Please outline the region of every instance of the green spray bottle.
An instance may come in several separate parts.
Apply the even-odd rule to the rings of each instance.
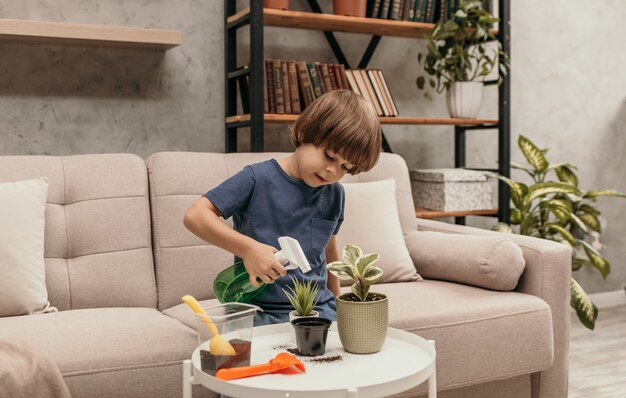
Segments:
[[[252,286],[249,281],[249,275],[245,268],[243,261],[239,261],[218,274],[213,283],[213,289],[216,296],[221,303],[232,302],[237,302],[248,303],[268,285],[263,283],[257,287]],[[285,236],[277,238],[281,250],[274,254],[277,261],[284,265],[286,270],[291,270],[299,268],[304,273],[308,273],[311,269],[310,265],[298,241],[290,237]]]

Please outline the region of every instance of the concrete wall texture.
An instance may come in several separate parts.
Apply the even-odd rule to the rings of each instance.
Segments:
[[[22,0],[0,0],[0,18],[39,20],[181,30],[184,44],[168,51],[141,50],[0,43],[0,155],[45,154],[56,155],[111,152],[133,152],[145,157],[157,151],[224,151],[224,86],[223,1],[219,0]],[[512,160],[524,162],[515,144],[519,134],[525,134],[543,148],[549,148],[548,158],[553,162],[570,162],[577,165],[582,188],[610,188],[626,191],[625,127],[626,123],[626,76],[623,72],[626,53],[620,49],[626,36],[626,3],[618,1],[589,2],[581,0],[512,1]],[[425,45],[418,40],[384,37],[369,65],[383,70],[402,115],[447,116],[443,95],[435,97],[434,102],[425,101],[414,85],[418,70],[415,56]],[[410,168],[453,167],[453,129],[449,127],[419,126],[385,126],[385,132],[393,150],[405,158]],[[626,209],[626,199],[600,199],[599,204],[606,222],[602,241],[607,247],[602,251],[612,264],[612,273],[604,281],[595,269],[583,269],[574,275],[589,293],[617,290],[626,282],[626,228],[622,214]],[[265,58],[336,62],[321,32],[274,28],[265,28]],[[496,167],[497,148],[495,132],[471,132],[467,142],[469,167]],[[356,66],[369,40],[368,35],[336,34],[350,62]],[[290,151],[289,134],[286,126],[267,126],[267,150]],[[480,117],[497,117],[497,88],[486,88]],[[250,31],[245,27],[239,35],[239,63],[246,63]],[[488,227],[492,219],[473,218],[471,224]],[[292,0],[292,9],[306,10],[306,2]],[[323,10],[331,12],[331,0],[319,0]],[[241,151],[246,149],[247,133],[241,132]],[[512,177],[523,180],[524,176],[515,172]]]

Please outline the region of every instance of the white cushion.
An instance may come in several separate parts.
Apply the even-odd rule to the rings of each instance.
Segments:
[[[44,244],[45,211],[48,188],[47,178],[29,180],[7,183],[0,183],[0,316],[11,316],[53,311],[57,310],[49,307],[48,296],[45,281]]]
[[[343,183],[346,197],[344,220],[337,238],[340,251],[347,244],[353,244],[361,248],[364,253],[380,253],[380,260],[376,263],[384,272],[378,283],[384,283],[414,281],[422,279],[417,272],[406,246],[399,219],[396,197],[396,189],[395,180],[389,179],[379,181],[356,183]],[[353,282],[342,280],[342,286]]]

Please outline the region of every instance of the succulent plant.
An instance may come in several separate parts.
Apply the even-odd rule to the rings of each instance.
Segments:
[[[313,310],[318,301],[317,294],[319,290],[318,284],[314,283],[310,280],[306,283],[291,276],[293,287],[287,286],[288,291],[284,289],[283,290],[294,309],[299,316],[308,316]]]
[[[362,249],[354,245],[348,244],[343,248],[342,261],[337,261],[327,264],[327,269],[341,280],[353,280],[352,291],[360,301],[369,301],[373,299],[369,293],[369,289],[372,284],[376,283],[383,273],[382,269],[374,265],[379,259],[379,254],[375,253],[363,254]]]

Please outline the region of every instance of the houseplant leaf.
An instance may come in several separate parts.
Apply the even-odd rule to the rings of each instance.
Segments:
[[[606,189],[604,190],[599,190],[589,191],[585,193],[584,192],[583,198],[587,199],[599,197],[597,196],[614,196],[626,198],[626,194],[623,193],[615,190]]]
[[[571,297],[570,305],[574,308],[581,323],[591,330],[595,329],[595,323],[598,313],[598,308],[589,298],[580,285],[572,278],[570,283]]]
[[[338,261],[327,264],[327,268],[336,276],[340,279],[345,280],[353,280],[357,278],[354,265],[350,264],[341,261]]]
[[[550,194],[556,194],[561,193],[566,194],[571,193],[575,194],[579,192],[577,188],[567,184],[556,182],[542,182],[535,184],[528,188],[528,194],[524,197],[523,202],[525,204],[529,204],[534,200],[542,196]]]
[[[588,257],[592,265],[599,270],[603,277],[606,278],[610,272],[610,263],[599,254],[596,249],[595,249],[590,245],[586,242],[582,240],[577,241],[583,246],[584,250]]]
[[[521,134],[518,139],[518,145],[529,164],[532,165],[535,171],[540,173],[545,172],[549,164],[545,157],[543,152],[537,147],[528,139]]]
[[[550,231],[558,234],[572,247],[576,247],[577,242],[575,238],[568,230],[561,226],[557,224],[548,224],[547,226]]]
[[[356,264],[357,259],[363,255],[362,251],[358,246],[348,244],[344,246],[343,251],[342,257],[344,262],[350,264]]]
[[[601,225],[597,215],[593,214],[594,213],[581,212],[578,216],[581,221],[587,226],[594,231],[601,233]]]
[[[578,177],[568,165],[563,165],[556,168],[556,172],[558,177],[560,181],[571,185],[577,188],[578,184]]]

